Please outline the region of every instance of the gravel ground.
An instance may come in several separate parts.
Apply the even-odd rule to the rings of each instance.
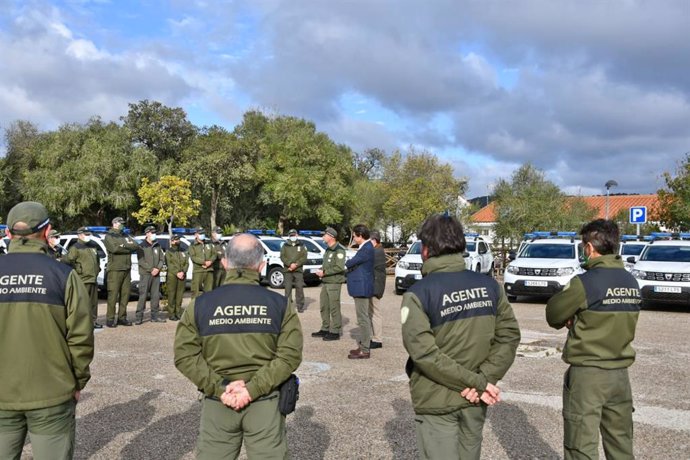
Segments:
[[[307,310],[300,315],[305,336],[304,359],[298,372],[301,382],[298,410],[288,417],[288,437],[291,456],[296,459],[404,459],[417,457],[414,424],[404,367],[407,356],[402,345],[399,321],[400,297],[392,293],[393,277],[388,277],[388,289],[382,301],[384,316],[384,348],[372,351],[371,360],[347,360],[348,349],[354,348],[357,331],[354,303],[342,288],[344,331],[341,341],[327,342],[309,336],[321,326],[318,303],[319,287],[306,288]],[[172,346],[176,322],[97,330],[96,350],[91,379],[78,406],[76,459],[192,459],[201,408],[194,386],[174,368]],[[527,302],[513,304],[523,335],[519,356],[501,384],[505,401],[489,409],[484,432],[483,459],[545,459],[562,457],[561,383],[566,366],[559,357],[566,333],[549,329],[544,320],[544,301],[529,298]],[[661,308],[642,311],[635,344],[639,356],[630,371],[635,401],[635,451],[638,459],[690,459],[690,400],[684,398],[690,386],[690,347],[687,337],[690,330],[690,310]],[[134,319],[135,301],[129,303],[129,318]],[[29,444],[22,458],[31,458]],[[100,314],[105,315],[105,304],[101,300]]]

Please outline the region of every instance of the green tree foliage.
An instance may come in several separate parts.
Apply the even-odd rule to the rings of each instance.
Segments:
[[[7,151],[5,157],[0,160],[0,208],[2,216],[6,216],[12,206],[24,199],[23,184],[24,172],[34,169],[37,152],[35,145],[39,138],[38,128],[30,121],[14,121],[4,132]]]
[[[151,182],[145,177],[138,192],[141,203],[141,208],[132,214],[141,224],[147,223],[164,224],[168,227],[168,231],[171,236],[173,225],[186,226],[190,218],[194,217],[199,213],[200,201],[192,198],[192,194],[190,181],[171,175],[166,175],[161,177],[159,181]]]
[[[282,232],[286,223],[298,224],[302,220],[315,217],[321,222],[329,224],[340,222],[343,216],[342,209],[349,203],[351,190],[352,174],[352,152],[345,146],[335,144],[326,134],[317,132],[313,123],[298,118],[282,116],[270,120],[261,147],[261,156],[257,164],[257,176],[261,184],[260,198],[263,203],[275,207],[278,218],[278,230]]]
[[[690,152],[685,154],[685,157],[679,165],[674,175],[666,171],[663,175],[667,187],[658,190],[659,203],[658,216],[661,223],[665,226],[675,230],[686,231],[690,230]]]
[[[430,214],[448,210],[452,213],[457,213],[458,199],[465,191],[467,184],[466,180],[454,178],[452,167],[447,164],[441,164],[435,156],[427,152],[417,153],[411,148],[405,156],[396,151],[385,163],[384,181],[389,193],[382,208],[388,222],[395,225],[400,230],[402,239],[407,240]]]
[[[510,180],[502,179],[496,184],[494,191],[497,221],[495,229],[497,237],[518,240],[527,232],[539,230],[548,231],[552,230],[573,231],[579,230],[582,224],[589,220],[595,215],[596,211],[587,205],[584,200],[573,198],[568,199],[555,184],[545,179],[543,172],[530,164],[525,164],[513,173]]]
[[[129,210],[138,206],[136,193],[140,179],[150,173],[151,165],[155,164],[155,157],[145,149],[133,147],[129,140],[126,130],[113,122],[105,124],[98,118],[92,118],[86,125],[70,124],[61,126],[58,130],[41,134],[37,142],[33,143],[35,167],[24,172],[24,198],[42,202],[51,213],[52,217],[65,225],[106,222],[112,214],[127,214]]]
[[[208,203],[210,211],[210,227],[215,227],[217,223],[217,213],[221,202],[225,204],[224,209],[230,209],[237,204],[235,200],[241,192],[248,190],[253,185],[255,172],[254,165],[256,161],[258,152],[251,149],[245,149],[236,135],[218,126],[201,129],[200,133],[185,150],[183,155],[184,163],[182,167],[185,177],[189,178],[194,188]]]
[[[188,121],[186,113],[182,108],[170,108],[156,101],[143,100],[136,103],[130,103],[127,116],[121,118],[125,126],[129,131],[133,142],[144,146],[156,155],[158,160],[165,163],[164,170],[174,165],[174,162],[179,160],[182,152],[195,136],[197,130],[192,123]]]

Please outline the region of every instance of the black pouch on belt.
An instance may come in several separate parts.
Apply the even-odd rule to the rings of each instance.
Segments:
[[[294,412],[299,396],[299,379],[295,374],[291,374],[286,381],[281,384],[279,388],[279,399],[278,406],[279,410],[282,415],[287,415]]]

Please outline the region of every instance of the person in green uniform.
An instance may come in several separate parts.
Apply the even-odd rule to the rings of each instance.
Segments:
[[[48,245],[50,250],[49,254],[55,259],[59,261],[63,261],[63,257],[67,254],[64,248],[59,242],[61,235],[58,231],[53,229],[50,232],[48,236]]]
[[[168,307],[169,319],[173,321],[178,321],[182,314],[182,302],[185,289],[186,276],[189,265],[189,259],[187,254],[180,246],[181,239],[180,235],[172,235],[170,246],[166,254],[167,273],[166,277],[168,301]]]
[[[282,246],[280,252],[280,257],[284,267],[283,269],[285,294],[289,302],[292,302],[292,289],[295,288],[295,301],[298,312],[304,312],[304,287],[303,266],[307,260],[308,252],[306,248],[297,237],[298,233],[296,229],[291,229],[288,233],[287,241]]]
[[[634,459],[633,446],[632,393],[627,369],[634,363],[635,352],[632,346],[641,304],[639,286],[635,278],[625,270],[623,262],[617,253],[620,235],[617,224],[611,220],[598,219],[585,225],[581,232],[586,272],[571,279],[563,290],[549,299],[546,308],[546,321],[555,329],[568,328],[568,334],[562,357],[570,366],[564,376],[563,394],[564,448],[566,459],[598,459],[599,437],[600,432],[606,458],[619,459]]]
[[[278,388],[301,364],[303,341],[299,317],[285,297],[260,285],[260,273],[265,263],[263,249],[255,235],[239,234],[229,242],[223,263],[228,272],[224,285],[201,295],[185,311],[177,326],[174,347],[175,366],[204,394],[196,456],[200,460],[238,457],[243,441],[248,458],[271,459],[288,457],[285,418],[278,410]]]
[[[466,244],[462,225],[453,217],[446,214],[436,214],[426,219],[418,233],[421,242],[422,270],[423,279],[414,284],[403,296],[401,308],[402,333],[403,343],[409,355],[406,370],[410,379],[409,385],[415,416],[419,457],[423,459],[479,459],[481,454],[482,433],[487,407],[500,401],[500,390],[496,385],[512,365],[520,339],[520,333],[517,321],[503,289],[494,279],[466,269],[463,254]]]
[[[0,429],[0,459],[20,459],[28,432],[33,458],[37,460],[73,459],[75,440],[75,409],[81,393],[90,378],[90,366],[94,352],[94,339],[89,297],[83,284],[73,267],[50,258],[47,240],[51,227],[46,207],[36,202],[23,202],[14,206],[8,213],[5,234],[12,241],[8,253],[0,258],[0,279],[5,280],[0,295],[0,322],[3,331],[0,335]]]
[[[106,327],[117,327],[117,325],[129,326],[133,325],[127,318],[127,307],[130,295],[131,285],[131,256],[139,247],[135,240],[124,233],[124,218],[118,216],[112,220],[112,227],[105,236],[104,241],[108,257],[106,269],[107,297],[107,316]],[[119,301],[119,306],[116,319],[115,315],[115,306]]]
[[[325,341],[340,340],[342,326],[341,305],[340,297],[341,293],[341,285],[346,282],[345,269],[346,249],[337,242],[337,231],[331,227],[327,227],[322,238],[327,247],[323,257],[323,264],[320,270],[316,273],[322,280],[322,286],[320,296],[321,330],[311,333],[312,337],[321,337]]]
[[[146,302],[150,295],[151,322],[163,323],[166,320],[159,316],[160,310],[160,273],[164,266],[165,262],[164,252],[157,242],[157,234],[155,226],[148,226],[145,230],[145,239],[140,244],[137,250],[138,268],[140,278],[138,287],[139,295],[136,312],[136,319],[135,324],[139,325],[143,324],[143,319]]]
[[[189,249],[189,254],[193,267],[193,274],[191,290],[192,290],[192,300],[196,298],[202,292],[210,292],[213,288],[213,264],[217,258],[217,254],[216,250],[212,244],[206,241],[206,237],[204,233],[204,229],[199,227],[195,229],[194,240]]]
[[[101,329],[103,326],[97,320],[98,312],[97,277],[100,270],[99,259],[97,253],[97,245],[91,241],[92,235],[91,231],[84,227],[80,227],[77,231],[78,241],[71,246],[64,260],[67,263],[73,267],[86,287],[91,308],[91,316],[94,329]]]
[[[219,227],[214,227],[211,234],[211,242],[216,251],[216,258],[213,263],[213,289],[223,284],[224,278],[226,272],[221,263],[227,243],[226,241],[222,240],[222,229]]]

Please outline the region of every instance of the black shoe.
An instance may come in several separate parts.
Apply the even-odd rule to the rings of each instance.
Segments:
[[[132,322],[126,319],[119,319],[117,322],[118,325],[127,326],[132,326]]]
[[[330,333],[330,332],[323,336],[323,340],[326,341],[333,341],[340,340],[340,334],[338,333]]]
[[[157,317],[153,318],[151,318],[151,322],[158,323],[165,323],[166,321],[165,319]]]
[[[326,330],[318,330],[320,331],[311,333],[311,336],[314,337],[323,337],[330,333]]]
[[[96,322],[94,323],[93,324],[94,329],[102,329],[103,327],[104,326],[99,323]]]
[[[113,321],[106,321],[106,326],[109,328],[115,328],[117,327],[117,323],[114,319]]]
[[[137,320],[133,323],[136,325],[142,325],[143,323],[143,318],[141,319],[135,319]]]
[[[381,342],[371,341],[370,340],[370,344],[369,348],[372,349],[378,349],[383,347],[383,345]]]
[[[176,316],[172,316],[168,318],[170,319],[168,320],[175,321],[179,321],[180,318]]]

